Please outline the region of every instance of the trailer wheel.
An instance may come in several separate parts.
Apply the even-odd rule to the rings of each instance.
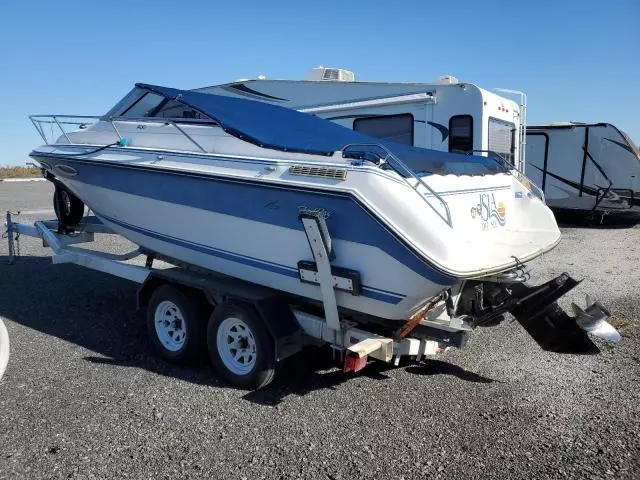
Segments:
[[[225,302],[215,308],[208,323],[207,334],[207,343],[210,357],[216,372],[235,387],[250,389],[258,389],[268,384],[273,380],[276,370],[276,364],[273,341],[263,322],[251,307],[239,303]]]
[[[75,226],[83,219],[85,206],[81,200],[68,190],[60,185],[56,185],[53,197],[54,210],[57,218],[64,224],[70,226]]]
[[[151,296],[147,310],[147,324],[149,338],[155,350],[166,360],[173,363],[184,363],[195,359],[203,353],[205,340],[203,329],[206,314],[198,299],[186,294],[174,286],[164,284],[157,288]]]

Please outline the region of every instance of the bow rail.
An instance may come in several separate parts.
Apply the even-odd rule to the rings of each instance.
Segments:
[[[78,145],[81,143],[74,143],[68,133],[74,133],[64,128],[64,126],[75,126],[76,131],[85,129],[99,121],[109,123],[117,136],[119,141],[123,142],[124,138],[116,126],[115,122],[122,123],[153,123],[173,126],[177,131],[185,137],[203,153],[210,153],[199,143],[173,120],[165,118],[154,118],[150,117],[138,118],[127,118],[117,117],[104,119],[106,118],[100,116],[70,115],[30,115],[29,118],[47,146],[56,143],[56,137],[54,137],[54,126],[56,126],[61,133],[71,145]],[[49,139],[45,130],[45,125],[50,125]],[[181,123],[193,123],[187,121]]]

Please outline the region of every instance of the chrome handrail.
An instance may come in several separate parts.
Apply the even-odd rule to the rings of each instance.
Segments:
[[[86,122],[66,121],[62,119],[90,119],[98,121],[102,120],[109,123],[118,137],[119,141],[123,141],[123,137],[114,122],[127,123],[155,123],[174,126],[173,127],[198,148],[202,153],[208,153],[208,151],[190,135],[173,120],[162,118],[133,118],[113,117],[106,119],[101,116],[73,115],[30,115],[29,118],[40,135],[44,139],[45,144],[50,145],[41,124],[55,124],[59,129],[70,145],[79,145],[72,142],[67,132],[62,125],[84,125]]]
[[[46,145],[50,145],[49,141],[44,133],[42,126],[42,124],[55,124],[63,135],[71,145],[78,145],[73,143],[68,135],[68,132],[63,127],[63,125],[74,125],[81,126],[86,124],[86,122],[66,121],[63,119],[88,119],[98,121],[102,119],[102,116],[82,115],[64,115],[52,114],[46,115],[40,114],[38,115],[30,115],[29,118],[36,128],[38,132],[43,139]],[[111,123],[111,124],[119,140],[123,140],[116,127]]]
[[[387,165],[400,175],[404,180],[430,207],[449,227],[453,228],[451,215],[449,207],[446,201],[433,189],[425,182],[408,166],[403,162],[384,145],[373,143],[355,143],[346,145],[342,148],[343,154],[348,149],[354,147],[373,147],[381,149],[386,155],[383,159],[379,154],[380,162],[379,166]],[[445,211],[446,217],[430,203],[428,199],[418,191],[418,185],[421,185],[430,192],[433,196],[439,200]],[[413,177],[417,182],[414,186],[405,175]],[[396,166],[401,167],[405,174],[401,173]],[[390,158],[393,163],[389,162]]]
[[[502,161],[504,165],[509,167],[511,169],[507,172],[512,175],[515,170],[518,179],[524,186],[530,190],[536,189],[537,194],[538,198],[544,203],[546,203],[545,197],[544,193],[541,188],[536,185],[532,180],[519,170],[513,163],[509,161],[503,156],[499,153],[495,151],[491,150],[475,150],[475,149],[470,152],[464,152],[468,155],[475,153],[487,153],[492,154],[496,156]],[[522,181],[526,179],[526,184]],[[490,159],[494,157],[489,156]]]

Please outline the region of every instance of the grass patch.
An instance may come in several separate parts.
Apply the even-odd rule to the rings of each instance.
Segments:
[[[39,169],[31,166],[0,166],[0,179],[25,178],[40,177],[41,173]]]

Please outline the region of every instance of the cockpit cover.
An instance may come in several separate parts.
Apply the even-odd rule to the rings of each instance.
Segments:
[[[496,160],[488,157],[457,154],[414,147],[367,136],[318,117],[286,108],[266,103],[244,99],[138,83],[137,87],[151,91],[168,99],[174,99],[201,112],[215,121],[228,133],[241,139],[266,148],[284,151],[321,155],[330,155],[334,152],[343,150],[348,144],[382,144],[414,171],[424,174],[433,173],[471,174],[492,173],[506,170]],[[372,146],[371,151],[376,153],[376,147]],[[357,147],[357,151],[362,151],[364,147]]]

